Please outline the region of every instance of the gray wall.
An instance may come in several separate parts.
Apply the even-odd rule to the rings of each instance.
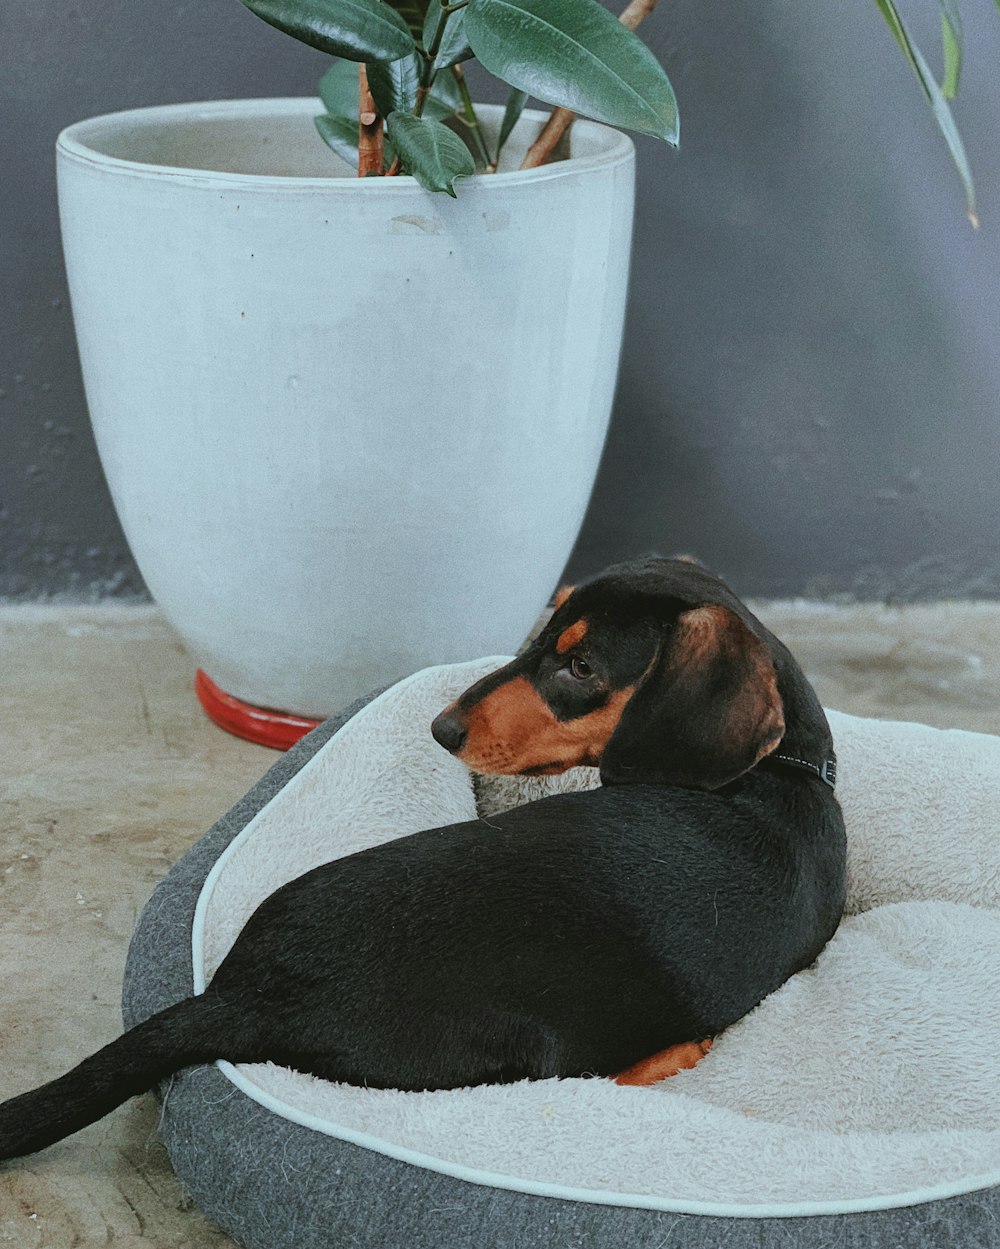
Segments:
[[[669,0],[642,31],[667,66],[682,104],[681,154],[641,140],[635,266],[618,401],[602,470],[570,575],[641,550],[694,551],[748,593],[891,598],[1000,595],[1000,517],[998,513],[1000,330],[1000,20],[988,0],[964,0],[969,55],[957,112],[977,176],[983,229],[974,234],[965,223],[961,190],[916,85],[870,0],[816,6],[796,0]],[[84,116],[147,104],[216,97],[310,93],[328,60],[265,27],[236,1],[36,0],[0,12],[0,117],[6,148],[0,202],[0,595],[11,597],[136,595],[144,590],[112,511],[91,438],[78,369],[56,223],[52,146],[59,128]],[[935,3],[910,1],[914,27],[934,65],[938,63]]]

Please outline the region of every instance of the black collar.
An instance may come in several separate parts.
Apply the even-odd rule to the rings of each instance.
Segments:
[[[831,788],[835,788],[837,768],[836,758],[832,753],[820,765],[794,755],[777,752],[765,757],[758,766],[767,765],[781,766],[805,771],[821,780]]]

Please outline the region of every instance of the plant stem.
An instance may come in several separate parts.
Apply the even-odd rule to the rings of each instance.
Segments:
[[[429,74],[435,58],[440,49],[448,19],[454,10],[465,6],[462,4],[451,6],[442,4],[439,19],[435,33],[425,53],[426,71]]]
[[[422,53],[424,62],[420,84],[418,88],[413,114],[416,118],[421,116],[428,95],[436,74],[434,66],[434,61],[441,44],[450,12],[443,4],[435,33],[428,48]]]
[[[522,169],[534,168],[549,162],[560,140],[569,128],[576,115],[570,110],[562,107],[555,109],[544,126],[535,142],[529,149],[520,167]],[[655,9],[658,0],[632,0],[618,18],[621,24],[634,31],[641,21]]]
[[[369,88],[365,64],[359,61],[358,71],[359,89],[359,132],[358,177],[374,176],[383,174],[384,154],[384,130],[382,121]]]
[[[441,3],[440,14],[435,32],[429,45],[422,53],[424,60],[421,88],[423,96],[419,91],[414,115],[420,116],[426,95],[433,83],[435,75],[434,61],[440,49],[449,17],[453,13],[467,6],[470,0],[460,0],[453,4]]]
[[[657,0],[632,0],[619,17],[619,21],[629,29],[633,30],[655,9]]]
[[[552,112],[535,141],[528,150],[519,168],[523,170],[538,167],[550,161],[560,140],[568,129],[574,119],[575,115],[571,110],[559,107]]]
[[[497,166],[492,160],[483,135],[463,70],[459,65],[455,65],[450,68],[458,87],[462,99],[464,116],[479,156],[487,172],[495,172]]]

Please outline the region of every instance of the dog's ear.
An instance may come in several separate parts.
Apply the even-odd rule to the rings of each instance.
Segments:
[[[683,612],[661,646],[656,658],[627,706],[601,757],[602,783],[653,782],[715,790],[740,775],[777,747],[784,732],[784,718],[775,669],[766,644],[729,608],[711,604]]]

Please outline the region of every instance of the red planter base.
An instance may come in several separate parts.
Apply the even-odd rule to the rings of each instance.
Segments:
[[[197,669],[194,685],[196,694],[204,711],[215,724],[232,734],[261,745],[286,751],[322,721],[259,707],[242,701],[218,687],[203,670]]]

